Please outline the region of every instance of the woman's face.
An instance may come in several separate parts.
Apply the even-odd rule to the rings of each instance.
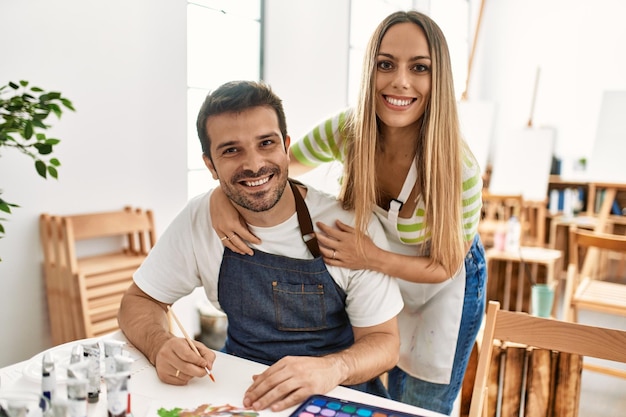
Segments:
[[[376,113],[380,120],[388,127],[405,127],[416,124],[423,115],[425,107],[430,97],[431,87],[431,58],[426,37],[422,29],[415,24],[408,22],[394,25],[388,29],[383,37],[377,57],[376,72]]]

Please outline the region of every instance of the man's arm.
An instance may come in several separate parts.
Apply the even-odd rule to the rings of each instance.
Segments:
[[[244,406],[259,410],[271,407],[271,411],[280,411],[303,401],[312,394],[325,394],[339,385],[352,385],[369,381],[395,366],[399,358],[399,347],[400,343],[397,318],[394,318],[375,326],[358,328],[353,327],[355,343],[345,350],[321,357],[308,357],[287,356],[278,361],[261,374],[254,377],[254,381],[244,395]]]
[[[202,357],[198,356],[190,347],[184,338],[175,337],[169,330],[169,323],[167,315],[167,304],[159,302],[142,291],[134,282],[126,292],[122,300],[118,314],[118,321],[121,329],[131,344],[141,351],[156,368],[157,374],[163,382],[175,385],[185,385],[191,378],[207,376],[205,367],[211,369],[215,357],[215,353],[199,342],[194,342]]]

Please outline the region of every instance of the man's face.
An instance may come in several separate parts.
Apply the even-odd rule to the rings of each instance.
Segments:
[[[209,117],[206,123],[208,135],[211,139],[210,149],[213,163],[204,155],[205,163],[215,179],[219,180],[222,190],[236,205],[253,212],[263,212],[272,209],[279,201],[287,185],[289,159],[286,149],[289,144],[289,137],[282,139],[275,110],[268,106],[260,106],[248,109],[240,113],[226,113]]]

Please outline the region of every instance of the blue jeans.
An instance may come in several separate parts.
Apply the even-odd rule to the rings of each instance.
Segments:
[[[477,234],[465,259],[466,279],[464,302],[458,338],[451,377],[450,384],[440,384],[428,382],[412,377],[397,367],[393,368],[389,373],[389,392],[392,399],[448,415],[452,412],[454,403],[460,391],[469,358],[483,318],[486,299],[486,290],[487,274],[484,248]]]

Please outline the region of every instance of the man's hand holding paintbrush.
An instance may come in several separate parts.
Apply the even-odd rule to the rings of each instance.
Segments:
[[[175,322],[185,339],[177,338],[173,338],[167,341],[159,351],[156,358],[157,365],[161,359],[171,365],[173,369],[170,376],[167,367],[157,367],[157,372],[162,381],[176,385],[185,385],[194,377],[201,377],[207,375],[214,381],[215,380],[210,370],[215,359],[215,353],[202,344],[191,339],[172,309],[168,305],[168,313]]]

